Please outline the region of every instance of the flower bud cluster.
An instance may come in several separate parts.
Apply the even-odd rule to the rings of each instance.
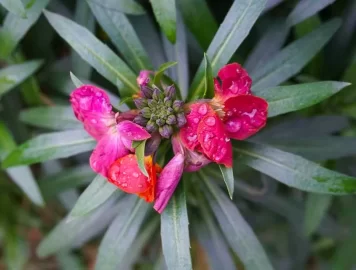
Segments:
[[[156,86],[150,87],[147,85],[141,85],[141,97],[134,99],[134,103],[139,110],[139,115],[134,118],[134,122],[142,126],[150,133],[158,132],[164,138],[170,138],[174,131],[174,130],[182,127],[187,123],[183,109],[183,101],[176,99],[176,90],[174,85],[166,87],[163,91]]]

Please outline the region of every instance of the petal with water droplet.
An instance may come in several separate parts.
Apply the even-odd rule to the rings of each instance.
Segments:
[[[225,103],[225,110],[233,113],[229,114],[226,114],[224,121],[226,131],[229,137],[234,139],[243,140],[253,135],[265,126],[267,119],[268,103],[262,98],[250,95],[246,95],[228,99]]]
[[[237,63],[232,63],[225,66],[218,71],[218,76],[221,81],[221,84],[218,79],[214,79],[215,90],[215,94],[216,98],[217,98],[223,102],[232,97],[235,97],[241,95],[246,95],[251,93],[250,89],[252,81],[247,72]]]
[[[212,108],[211,108],[209,104],[201,102],[197,102],[189,105],[190,112],[186,115],[186,118],[187,122],[180,131],[180,135],[181,139],[184,144],[188,149],[192,150],[196,149],[199,144],[198,140],[198,136],[197,132],[199,124],[206,115],[214,112]]]
[[[120,122],[117,126],[117,129],[120,134],[120,136],[124,137],[129,140],[134,141],[132,140],[138,141],[145,140],[151,137],[151,135],[142,127],[128,120]]]
[[[224,125],[219,116],[215,113],[209,113],[200,123],[198,129],[198,140],[202,148],[202,152],[211,160],[219,164],[223,164],[228,167],[232,167],[232,146],[230,141],[226,140],[227,136]]]
[[[112,163],[119,158],[124,156],[128,154],[129,150],[125,147],[117,133],[109,133],[100,139],[96,147],[92,153],[90,157],[90,165],[93,170],[98,173],[105,177],[107,176],[107,172]]]

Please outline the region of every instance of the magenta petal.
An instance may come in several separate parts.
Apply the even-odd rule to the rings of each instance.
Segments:
[[[137,84],[140,86],[144,86],[148,84],[150,79],[149,76],[151,72],[152,71],[146,70],[142,70],[137,78]]]
[[[182,175],[184,167],[184,156],[179,153],[175,155],[163,169],[158,179],[156,187],[155,201],[154,208],[157,212],[162,213],[165,208],[166,207],[176,188]]]
[[[123,121],[118,124],[117,128],[121,136],[125,137],[125,139],[128,139],[132,141],[138,141],[145,140],[151,137],[151,135],[142,127],[130,121],[126,121]]]
[[[129,154],[129,150],[125,147],[121,140],[121,139],[117,133],[111,133],[102,137],[95,148],[90,157],[90,165],[93,170],[107,178],[107,172],[109,168],[112,164],[115,161],[119,158]]]
[[[72,92],[70,96],[70,101],[75,115],[77,119],[83,122],[85,128],[88,133],[98,140],[105,134],[106,134],[110,127],[115,124],[115,118],[114,113],[112,109],[108,95],[102,90],[94,86],[90,85],[83,85]]]

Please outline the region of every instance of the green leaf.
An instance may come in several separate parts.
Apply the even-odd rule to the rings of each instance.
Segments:
[[[233,170],[232,168],[228,168],[224,166],[220,165],[219,166],[219,167],[221,171],[223,178],[227,188],[230,199],[234,198],[233,197],[234,187],[234,179]]]
[[[304,225],[305,231],[307,236],[311,236],[315,231],[319,225],[331,204],[332,198],[332,196],[328,195],[324,195],[309,193],[307,196],[305,213],[304,220]]]
[[[334,19],[322,25],[311,33],[287,46],[275,56],[267,63],[260,68],[250,74],[254,83],[252,89],[254,93],[259,93],[265,90],[266,88],[275,86],[285,81],[299,72],[317,53],[331,38],[339,27],[340,23],[340,19]]]
[[[25,17],[26,14],[25,9],[23,5],[21,0],[0,0],[0,4],[4,6],[9,12],[11,12],[15,15],[21,17]]]
[[[96,144],[95,140],[83,130],[70,130],[72,131],[67,131],[43,134],[31,139],[18,147],[6,157],[2,164],[3,168],[11,167],[14,166],[31,164],[53,159],[69,157],[79,153],[86,152],[93,149]]]
[[[203,178],[203,182],[209,191],[204,193],[207,197],[208,202],[221,228],[223,234],[233,250],[239,257],[244,264],[245,268],[249,270],[258,270],[262,269],[267,270],[272,270],[273,268],[262,246],[252,230],[232,201],[228,199],[218,186],[217,186],[205,176]]]
[[[271,117],[289,112],[299,110],[313,105],[318,103],[336,93],[342,89],[351,84],[343,82],[327,81],[322,82],[308,83],[295,85],[274,87],[275,88],[269,88],[259,92],[258,95],[263,98],[267,100],[269,105],[268,112],[268,116]]]
[[[132,68],[138,73],[140,70],[149,69],[153,69],[149,59],[149,58],[136,33],[127,17],[123,14],[112,9],[118,5],[118,1],[114,0],[105,0],[105,7],[102,1],[95,1],[87,0],[96,18],[105,31],[109,36],[113,43]]]
[[[76,0],[75,10],[74,17],[75,22],[87,28],[90,32],[95,33],[95,20],[93,14],[90,9],[87,2],[82,0]],[[72,49],[71,58],[71,66],[72,72],[76,74],[82,78],[89,78],[92,72],[91,66],[86,62]]]
[[[78,200],[70,214],[71,217],[80,216],[86,215],[94,210],[104,203],[115,193],[120,192],[116,186],[107,181],[107,179],[100,175],[97,175],[91,183],[85,190],[81,195]]]
[[[82,86],[83,85],[85,84],[79,79],[71,72],[70,73],[70,77],[72,81],[75,86],[76,87],[78,88]]]
[[[139,168],[144,175],[148,177],[149,177],[148,173],[145,166],[145,148],[146,140],[142,140],[144,141],[140,141],[138,145],[135,141],[133,144],[134,149],[135,147],[135,153],[136,155]]]
[[[153,84],[158,85],[159,85],[160,82],[162,77],[163,76],[165,71],[171,67],[175,66],[178,63],[176,62],[168,62],[163,64],[159,67],[159,68],[157,72],[156,72],[154,77]]]
[[[103,239],[101,242],[95,266],[95,269],[106,270],[112,270],[117,269],[117,267],[121,262],[125,261],[125,258],[130,250],[132,244],[136,238],[144,218],[148,210],[149,205],[135,195],[129,195],[120,200],[119,205],[118,215],[112,223],[105,234]]]
[[[174,44],[176,41],[176,7],[175,0],[150,0],[154,14],[156,18],[156,19],[163,31],[169,41]]]
[[[83,263],[79,257],[79,255],[75,255],[70,253],[66,251],[61,251],[56,255],[56,259],[60,267],[60,269],[65,270],[84,270],[85,268],[84,264]]]
[[[205,0],[176,0],[178,8],[181,12],[186,25],[194,36],[204,51],[208,49],[209,45],[218,29],[218,26]]]
[[[207,55],[211,62],[212,71],[213,75],[217,74],[218,70],[229,61],[232,56],[246,37],[263,9],[266,1],[264,0],[241,0],[234,2],[214,38],[209,47]],[[204,60],[200,65],[198,70],[194,78],[189,92],[188,99],[190,101],[200,98],[195,94],[203,92],[204,84]]]
[[[162,249],[168,269],[178,269],[183,270],[192,269],[192,265],[190,253],[190,244],[188,224],[189,224],[187,212],[185,192],[183,182],[181,181],[170,200],[166,208],[161,215],[161,229]]]
[[[7,58],[12,52],[16,47],[20,41],[25,35],[32,26],[38,19],[42,12],[49,2],[49,0],[25,0],[24,2],[26,6],[26,18],[22,18],[12,13],[8,13],[3,23],[3,25],[0,31],[0,40],[3,42],[0,47],[0,58]],[[12,2],[14,0],[7,0]]]
[[[20,188],[29,198],[31,201],[37,205],[42,206],[45,204],[40,191],[33,175],[29,167],[25,166],[19,166],[17,167],[9,168],[5,171],[10,177]],[[11,135],[10,132],[2,122],[0,122],[0,153],[5,154],[11,151],[16,148],[16,144]],[[0,158],[1,161],[1,155]]]
[[[316,14],[327,6],[332,4],[336,0],[321,0],[317,1],[311,0],[303,0],[305,1],[300,1],[286,19],[288,24],[292,26],[297,24],[310,17]]]
[[[67,217],[60,222],[55,227],[42,241],[38,247],[36,253],[37,251],[38,256],[42,258],[48,256],[57,252],[61,249],[67,248],[71,246],[74,242],[84,236],[87,237],[93,227],[101,229],[101,223],[104,219],[105,223],[112,220],[110,217],[107,221],[107,216],[108,212],[112,212],[116,215],[118,208],[115,204],[115,199],[109,201],[87,215],[74,218],[72,217]]]
[[[45,199],[51,199],[63,192],[72,188],[76,188],[76,187],[85,185],[93,178],[95,174],[91,168],[87,165],[83,165],[72,168],[66,168],[65,170],[58,173],[48,175],[39,181],[39,185]]]
[[[4,94],[17,86],[21,83],[27,78],[39,69],[43,62],[38,60],[36,61],[29,61],[22,64],[18,64],[9,66],[0,70],[0,97]]]
[[[53,106],[49,107],[37,107],[28,109],[21,111],[20,116],[19,115],[21,121],[27,124],[37,127],[52,129],[57,130],[80,129],[83,125],[74,117],[73,109],[69,106]]]
[[[284,151],[293,153],[315,161],[324,161],[330,159],[337,159],[345,157],[352,156],[356,154],[356,138],[352,137],[330,136],[316,136],[310,137],[311,134],[303,135],[298,135],[298,132],[295,136],[289,137],[282,137],[278,138],[278,136],[274,138],[273,137],[261,139],[262,140],[255,140],[270,145]],[[316,128],[320,127],[317,124]]]
[[[211,98],[215,97],[214,96],[214,79],[213,77],[211,65],[209,60],[206,54],[204,52],[205,70],[205,84],[204,93],[202,97]],[[198,96],[198,93],[197,94]]]
[[[136,93],[138,90],[136,83],[136,76],[132,71],[114,52],[95,37],[90,31],[70,20],[60,15],[46,11],[45,10],[45,15],[52,26],[64,40],[66,40],[73,49],[86,61],[94,67],[98,72],[115,85],[118,77],[122,81],[125,87],[121,89],[121,97],[130,96]]]
[[[247,142],[239,142],[234,149],[234,151],[238,156],[236,162],[245,164],[287,185],[301,190],[318,193],[333,194],[339,195],[353,193],[356,191],[356,178],[351,177],[337,172],[326,169],[313,162],[307,160],[299,156],[279,150],[270,146]]]
[[[90,4],[94,4],[101,7],[114,12],[119,13],[125,13],[133,15],[141,15],[145,13],[145,9],[134,0],[120,0],[116,1],[110,0],[88,0],[86,1]]]

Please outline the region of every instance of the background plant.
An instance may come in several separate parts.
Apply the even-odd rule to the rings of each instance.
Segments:
[[[356,148],[355,132],[356,102],[355,87],[347,84],[356,80],[355,51],[356,1],[305,0],[301,1],[252,0],[230,1],[179,0],[160,1],[106,0],[69,1],[63,0],[0,0],[2,23],[0,34],[0,117],[1,190],[0,233],[2,263],[10,269],[33,268],[84,269],[94,266],[98,269],[128,269],[192,269],[252,269],[351,269],[355,262],[355,220],[353,196],[334,196],[354,193],[356,188],[353,165]],[[128,105],[119,102],[137,90],[136,77],[141,69],[158,70],[166,61],[178,61],[177,65],[167,70],[166,74],[176,81],[184,97],[192,100],[201,96],[205,89],[205,78],[211,78],[227,62],[237,61],[245,67],[253,79],[253,92],[269,101],[270,107],[267,128],[249,140],[235,144],[234,177],[225,179],[235,194],[231,202],[218,167],[211,166],[196,174],[187,174],[163,216],[153,213],[148,205],[131,196],[124,195],[100,176],[96,176],[88,165],[88,152],[96,143],[82,129],[69,107],[68,94],[81,82],[94,84],[110,91],[112,104],[118,109]],[[41,258],[54,255],[46,259],[38,259],[34,253],[35,246],[41,240],[36,252]]]

